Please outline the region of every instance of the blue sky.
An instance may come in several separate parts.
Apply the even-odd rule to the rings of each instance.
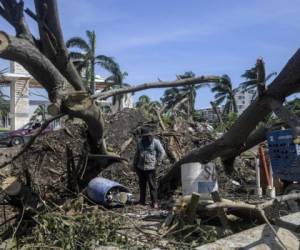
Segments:
[[[300,41],[300,0],[251,0],[246,1],[236,0],[217,0],[213,1],[201,0],[154,0],[150,1],[132,0],[75,0],[59,0],[60,13],[65,39],[75,36],[85,36],[85,30],[95,30],[97,34],[97,53],[112,56],[118,61],[123,71],[129,72],[126,82],[133,84],[155,81],[159,78],[163,80],[173,80],[177,74],[192,70],[198,75],[217,75],[228,74],[232,79],[235,86],[243,80],[239,77],[245,70],[252,67],[259,56],[264,58],[268,72],[280,71],[287,61],[299,47]],[[209,102],[213,97],[208,88],[198,90],[196,106],[201,107],[209,106]],[[147,93],[152,99],[159,99],[164,90],[148,90],[143,93],[136,94],[135,99],[141,94]],[[12,32],[6,23],[0,20],[1,29]],[[24,0],[28,6],[32,8],[32,0]],[[30,21],[30,26],[35,29],[35,24]],[[98,68],[98,73],[107,74]]]

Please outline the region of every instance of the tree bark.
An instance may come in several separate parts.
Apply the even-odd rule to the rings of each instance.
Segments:
[[[35,0],[36,16],[36,20],[38,24],[42,47],[43,52],[58,69],[64,76],[74,88],[76,90],[86,90],[86,89],[79,74],[73,64],[68,57],[68,51],[65,44],[61,27],[57,4],[57,0]]]
[[[9,36],[4,32],[0,32],[0,57],[6,59],[18,62],[39,82],[44,86],[48,93],[51,103],[52,111],[58,113],[63,112],[71,116],[81,118],[87,123],[91,147],[94,153],[107,154],[103,137],[104,125],[101,112],[99,108],[91,98],[87,96],[83,97],[82,92],[86,91],[82,80],[68,56],[68,52],[64,42],[62,30],[61,29],[56,0],[35,0],[36,15],[31,11],[27,9],[27,13],[37,21],[39,29],[40,40],[33,43],[27,33],[31,31],[23,29],[22,34],[18,34],[18,26],[20,22],[27,27],[24,18],[17,14],[20,10],[23,14],[23,5],[18,5],[19,9],[11,7],[16,4],[16,0],[1,0],[2,6],[0,10],[0,15],[6,19],[7,15],[14,16],[18,23],[9,22],[16,30],[18,37]],[[76,103],[75,107],[69,107],[70,103]],[[79,92],[74,94],[74,90]]]
[[[210,102],[211,105],[213,110],[216,114],[218,118],[220,124],[223,125],[224,123],[222,117],[222,116],[219,111],[218,108],[214,102]]]
[[[32,43],[34,43],[33,37],[26,22],[25,23],[23,8],[24,10],[24,1],[22,0],[18,2],[15,0],[2,0],[1,2],[4,8],[3,9],[0,5],[0,15],[10,24],[15,28],[17,38],[18,37],[24,38],[26,39]]]
[[[13,36],[9,36],[6,32],[0,31],[0,57],[9,60],[16,61],[22,65],[35,79],[39,81],[42,86],[47,90],[49,97],[50,101],[53,102],[62,97],[65,93],[63,89],[67,84],[68,82],[55,66],[50,62],[48,58],[41,53],[34,45],[27,40],[22,38],[18,38]]]

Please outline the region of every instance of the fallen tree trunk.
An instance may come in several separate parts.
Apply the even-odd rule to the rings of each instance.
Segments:
[[[168,88],[182,86],[197,84],[207,85],[207,83],[212,83],[219,82],[223,79],[222,78],[217,76],[201,76],[197,77],[189,78],[173,81],[162,81],[158,82],[146,83],[134,86],[123,88],[113,90],[105,92],[101,92],[93,95],[92,97],[95,99],[106,99],[110,97],[129,93],[132,93],[152,88]]]
[[[288,62],[281,72],[270,85],[268,89],[263,96],[259,97],[242,113],[238,119],[224,136],[210,144],[193,151],[174,164],[172,168],[160,181],[159,185],[160,193],[163,193],[170,189],[174,189],[180,185],[181,178],[180,167],[182,164],[190,162],[196,162],[205,163],[220,157],[224,160],[233,163],[236,156],[253,146],[261,139],[251,133],[257,126],[272,110],[271,104],[274,99],[281,103],[283,103],[286,97],[292,94],[300,91],[300,50],[298,50]],[[227,168],[228,172],[233,169]]]

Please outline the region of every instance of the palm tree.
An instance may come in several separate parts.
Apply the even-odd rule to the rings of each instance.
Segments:
[[[70,59],[72,60],[80,74],[84,74],[86,81],[89,86],[92,93],[96,92],[95,91],[95,66],[99,65],[110,72],[115,76],[117,82],[120,82],[120,74],[121,76],[119,65],[115,62],[113,58],[103,55],[96,55],[96,35],[94,31],[85,31],[88,39],[87,41],[80,37],[74,37],[68,40],[66,44],[67,48],[76,48],[80,51],[71,51],[69,54]]]
[[[35,110],[31,118],[30,119],[31,121],[40,120],[44,121],[46,118],[46,110],[45,105],[39,105]]]
[[[197,86],[193,84],[194,85],[190,85],[182,87],[181,90],[182,94],[187,98],[187,106],[186,106],[188,110],[187,112],[189,117],[190,115],[190,114],[194,113],[195,109],[194,107],[195,105],[195,101],[197,93],[196,90],[204,86],[199,85]],[[178,75],[177,78],[178,80],[195,77],[195,74],[191,71],[187,72],[186,72],[182,75]]]
[[[265,76],[265,68],[264,63],[262,59],[258,59],[256,64],[255,67],[253,67],[245,71],[241,76],[243,78],[245,78],[245,81],[241,83],[240,84],[239,86],[245,90],[253,89],[256,88],[259,80],[258,77],[259,72],[263,72],[262,77],[263,78],[262,81],[266,84],[273,76],[277,75],[277,72],[273,72]],[[256,93],[257,92],[255,92],[254,97]]]
[[[180,92],[178,88],[172,88],[165,90],[165,91],[162,98],[161,97],[161,102],[162,102],[164,106],[164,110],[167,111],[168,111],[174,107],[176,103],[180,102],[179,101],[182,97]]]
[[[161,100],[164,105],[164,111],[170,111],[171,109],[174,111],[178,110],[180,108],[184,108],[182,109],[187,111],[188,118],[189,116],[195,112],[195,101],[197,93],[197,90],[202,87],[203,87],[203,85],[199,85],[197,86],[193,84],[194,85],[184,86],[180,88],[176,88],[167,89],[164,93],[163,98],[162,96]],[[176,76],[178,80],[182,79],[191,78],[195,77],[195,75],[192,71],[188,71],[181,75]]]
[[[233,89],[231,78],[227,75],[226,74],[222,76],[222,80],[220,82],[216,83],[214,87],[210,90],[215,94],[214,98],[215,98],[214,104],[218,106],[222,104],[225,100],[224,114],[225,112],[227,114],[231,112],[237,113],[238,112],[236,103],[235,96],[236,89]]]
[[[161,119],[159,112],[159,109],[160,111],[162,105],[161,104],[159,101],[151,101],[150,97],[149,97],[146,95],[141,95],[136,103],[136,108],[137,108],[147,117],[151,119],[152,119],[155,117],[159,116],[158,119]]]
[[[136,103],[136,107],[139,108],[141,108],[150,104],[151,100],[149,99],[151,98],[146,95],[142,95],[142,97],[141,95]]]

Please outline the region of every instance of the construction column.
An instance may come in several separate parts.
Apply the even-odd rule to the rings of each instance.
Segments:
[[[29,122],[29,82],[31,77],[27,71],[19,64],[15,62],[11,62],[10,67],[10,72],[15,75],[16,80],[11,83],[10,92],[10,114],[11,130],[15,130],[18,129],[24,125]]]

